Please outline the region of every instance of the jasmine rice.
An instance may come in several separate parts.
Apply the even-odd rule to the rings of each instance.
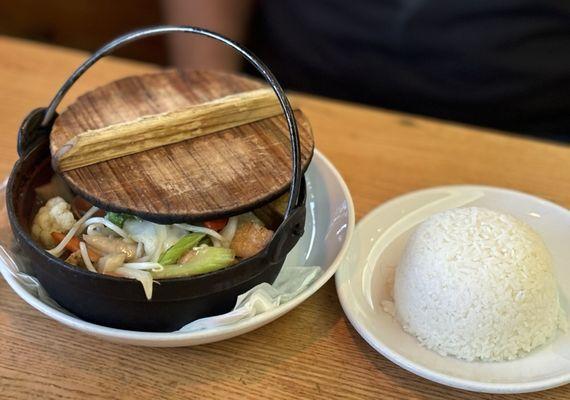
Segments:
[[[409,240],[395,275],[394,296],[396,317],[405,331],[417,337],[423,345],[443,355],[450,355],[467,360],[497,361],[514,359],[545,343],[556,335],[558,328],[566,329],[566,320],[561,308],[553,272],[551,256],[539,235],[526,224],[511,216],[482,208],[472,207],[453,209],[434,215],[420,225]]]

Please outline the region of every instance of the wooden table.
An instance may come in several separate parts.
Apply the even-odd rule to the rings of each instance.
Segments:
[[[344,316],[338,301],[333,280],[293,312],[258,330],[224,342],[190,348],[143,348],[111,344],[76,332],[44,317],[17,297],[4,281],[0,279],[0,399],[39,399],[140,399],[185,398],[218,399],[266,398],[271,399],[310,398],[457,399],[478,398],[489,399],[495,396],[455,390],[422,379],[400,368],[378,354],[361,339]],[[538,142],[371,108],[300,95],[299,101],[313,125],[318,148],[326,154],[341,172],[352,192],[359,218],[385,200],[412,190],[443,184],[472,183],[502,186],[522,190],[570,207],[570,148]],[[16,132],[22,118],[33,108],[46,105],[61,83],[85,57],[83,53],[0,37],[0,172],[7,175],[15,159]],[[103,61],[79,81],[71,96],[118,77],[153,70],[152,66],[114,59]],[[540,393],[510,396],[511,399],[569,399],[569,385]]]

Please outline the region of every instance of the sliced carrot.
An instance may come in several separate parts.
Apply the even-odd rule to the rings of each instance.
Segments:
[[[203,224],[205,227],[213,230],[218,231],[224,228],[228,222],[228,218],[223,218],[221,219],[216,219],[208,221],[205,221]]]
[[[65,248],[71,252],[75,252],[80,250],[80,239],[74,236],[66,245]],[[66,234],[59,232],[52,232],[51,234],[52,238],[57,242],[55,243],[60,243],[64,238]],[[94,262],[99,261],[100,255],[92,250],[88,248],[87,251],[90,259]]]

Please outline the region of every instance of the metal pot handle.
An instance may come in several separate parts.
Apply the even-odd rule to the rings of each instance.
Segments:
[[[290,195],[285,215],[285,220],[292,211],[300,205],[300,190],[302,175],[299,136],[295,117],[290,104],[283,90],[273,74],[263,62],[247,49],[234,41],[219,34],[205,29],[189,26],[155,26],[127,33],[106,44],[94,53],[74,71],[61,87],[50,103],[47,109],[34,110],[24,121],[20,130],[18,149],[21,155],[22,151],[32,140],[31,136],[49,133],[56,117],[56,109],[64,96],[75,82],[96,62],[124,45],[142,38],[169,33],[192,33],[211,38],[221,42],[237,51],[251,64],[255,67],[272,88],[278,99],[286,119],[290,135],[292,160],[292,180],[290,190]]]

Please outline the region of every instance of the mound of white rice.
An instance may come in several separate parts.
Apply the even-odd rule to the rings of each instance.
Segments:
[[[511,216],[482,208],[471,207],[454,209],[434,215],[420,225],[409,240],[402,259],[396,270],[394,293],[396,316],[404,330],[416,336],[423,345],[443,355],[451,355],[467,360],[495,361],[513,359],[543,344],[555,335],[559,327],[565,329],[566,320],[560,306],[550,255],[540,236],[526,224]]]

